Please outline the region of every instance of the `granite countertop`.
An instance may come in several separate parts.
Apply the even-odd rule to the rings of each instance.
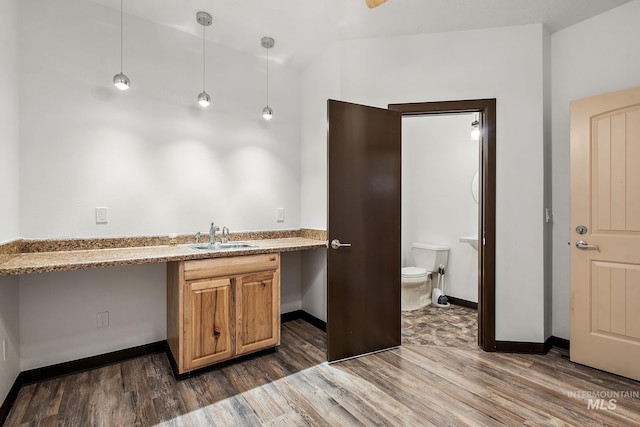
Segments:
[[[104,267],[201,259],[257,254],[296,251],[326,247],[326,240],[306,237],[286,237],[243,241],[255,246],[250,247],[218,250],[214,251],[194,249],[187,244],[110,248],[29,252],[21,252],[5,258],[0,264],[0,275],[14,275]]]

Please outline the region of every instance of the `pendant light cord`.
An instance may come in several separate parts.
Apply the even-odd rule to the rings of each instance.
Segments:
[[[266,84],[267,82],[266,93],[266,103],[268,107],[269,103],[269,48],[267,48],[267,67]]]
[[[207,26],[203,25],[203,92],[205,92],[205,86],[206,66],[206,62],[205,43],[205,33],[206,27]]]
[[[120,16],[121,20],[120,31],[120,38],[121,50],[120,54],[121,58],[121,68],[120,72],[122,75],[123,67],[123,0],[121,0],[121,12]]]

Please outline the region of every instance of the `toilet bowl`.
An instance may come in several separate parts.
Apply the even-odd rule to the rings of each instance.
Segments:
[[[429,274],[426,269],[415,267],[405,267],[401,269],[401,311],[412,311],[423,307],[431,303],[431,290]]]
[[[449,248],[445,246],[428,243],[414,242],[411,248],[413,255],[415,266],[405,267],[401,269],[401,310],[406,311],[415,310],[431,304],[432,300],[432,275],[438,275],[439,268],[445,268],[447,265]]]

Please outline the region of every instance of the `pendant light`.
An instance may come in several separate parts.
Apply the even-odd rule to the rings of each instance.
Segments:
[[[206,12],[201,11],[196,13],[196,19],[199,24],[203,26],[203,90],[198,96],[198,102],[200,106],[204,107],[208,107],[211,103],[211,99],[210,95],[206,92],[205,88],[206,76],[206,66],[205,43],[205,31],[206,27],[212,25],[212,16]]]
[[[120,63],[121,61],[120,73],[116,74],[113,79],[114,84],[118,89],[123,91],[129,89],[130,85],[130,81],[128,77],[122,72],[123,68],[123,0],[121,0],[120,21]]]
[[[274,47],[275,42],[273,38],[269,37],[263,37],[261,40],[261,44],[267,51],[267,71],[266,76],[267,74],[266,87],[266,105],[262,111],[262,117],[266,120],[270,120],[273,116],[273,110],[269,106],[269,49]]]
[[[470,136],[472,141],[478,141],[480,136],[480,132],[478,116],[477,113],[475,119],[471,124],[472,128]]]

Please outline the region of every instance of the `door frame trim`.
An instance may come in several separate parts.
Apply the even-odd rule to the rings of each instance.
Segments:
[[[480,174],[480,200],[479,229],[484,242],[479,245],[478,257],[479,265],[478,295],[479,299],[478,308],[478,344],[484,351],[497,351],[495,336],[495,263],[496,197],[496,98],[484,99],[390,104],[387,109],[401,112],[403,116],[439,115],[446,114],[479,113],[479,117],[481,133],[479,148],[480,152],[479,166]]]

